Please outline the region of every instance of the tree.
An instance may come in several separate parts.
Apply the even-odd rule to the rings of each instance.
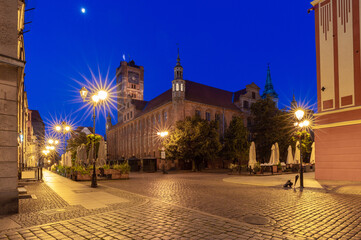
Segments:
[[[85,133],[81,132],[80,133],[67,140],[67,151],[70,151],[71,153],[71,157],[72,161],[75,161],[77,152],[77,148],[83,144],[86,145],[87,149],[87,153],[89,153],[90,149],[92,146],[92,142],[94,138],[94,134],[92,134],[86,135]],[[100,144],[101,136],[97,135],[95,135],[95,141],[94,139],[96,153],[98,152],[99,144]]]
[[[231,122],[225,133],[223,147],[222,152],[222,156],[228,159],[233,160],[237,160],[239,164],[243,164],[247,162],[247,158],[249,151],[249,143],[247,139],[248,137],[248,130],[244,127],[243,118],[239,117],[234,117]]]
[[[253,122],[251,127],[251,131],[252,137],[255,142],[256,146],[257,156],[262,162],[267,162],[270,156],[272,144],[278,142],[280,149],[281,159],[285,156],[288,145],[292,142],[292,134],[294,130],[294,127],[291,120],[291,115],[285,111],[278,110],[271,98],[267,97],[266,99],[259,100],[251,106],[251,112],[253,116]]]
[[[192,168],[194,171],[201,170],[202,166],[208,161],[212,161],[216,158],[221,146],[219,139],[216,122],[204,120],[196,116],[192,118],[188,117],[183,121],[178,121],[175,127],[168,138],[167,137],[163,143],[168,159],[176,159],[187,162],[188,161],[192,161]]]

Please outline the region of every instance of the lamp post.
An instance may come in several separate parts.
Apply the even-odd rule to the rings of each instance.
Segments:
[[[55,130],[60,133],[63,134],[63,147],[64,153],[66,152],[66,148],[65,137],[67,133],[71,131],[71,126],[64,121],[62,121],[61,125],[57,125],[55,126]],[[49,141],[51,140],[53,139],[49,139]]]
[[[306,119],[305,118],[305,111],[302,109],[300,108],[295,111],[296,122],[294,124],[295,128],[296,126],[296,131],[300,130],[299,138],[300,144],[299,146],[300,150],[300,188],[302,188],[304,187],[303,176],[302,155],[302,150],[301,152],[302,142],[302,130],[310,125],[310,121]]]
[[[97,187],[96,168],[96,162],[95,143],[95,127],[96,115],[95,108],[100,104],[104,103],[104,102],[108,96],[107,92],[103,90],[97,90],[92,93],[90,97],[88,97],[88,91],[85,87],[81,87],[80,94],[83,100],[83,102],[89,102],[93,107],[93,138],[92,142],[93,158],[93,172],[92,176],[91,187],[95,188]]]
[[[164,159],[165,160],[165,164],[163,166],[163,174],[166,174],[167,173],[166,168],[167,164],[167,160],[165,154],[164,147],[162,147],[161,154],[161,159]],[[163,140],[167,135],[168,137],[168,133],[167,131],[163,131],[161,132],[157,132],[157,135],[161,137]]]

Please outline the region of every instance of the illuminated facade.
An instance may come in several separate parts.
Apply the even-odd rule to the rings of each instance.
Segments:
[[[161,164],[160,157],[161,139],[156,133],[171,129],[175,122],[198,114],[202,119],[213,120],[218,119],[220,124],[219,130],[222,135],[229,124],[233,116],[243,116],[246,125],[247,119],[250,115],[250,105],[261,98],[259,92],[260,88],[254,83],[247,85],[245,89],[234,92],[227,91],[183,79],[183,68],[180,63],[180,59],[178,55],[177,63],[174,69],[174,79],[169,84],[171,88],[148,102],[143,100],[143,67],[135,65],[134,61],[128,63],[123,60],[117,71],[118,84],[120,84],[120,91],[118,99],[118,123],[112,127],[110,116],[107,119],[107,129],[108,159],[115,160],[134,158],[140,159],[153,158],[157,159],[157,167],[160,168]],[[173,167],[180,169],[184,168],[185,162],[169,162],[167,168]],[[118,73],[122,73],[120,78]]]
[[[23,35],[25,6],[24,1],[18,1],[0,0],[0,27],[1,31],[0,38],[0,170],[0,214],[14,213],[18,211],[18,193],[17,189],[18,183],[18,171],[24,162],[26,143],[26,114],[27,102],[26,95],[24,91],[24,75],[25,59]]]
[[[316,179],[345,180],[361,181],[361,88],[360,55],[360,0],[316,0],[311,3],[315,12],[316,40],[317,80],[318,109],[315,128]]]

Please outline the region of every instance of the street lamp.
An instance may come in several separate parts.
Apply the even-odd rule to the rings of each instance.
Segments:
[[[165,159],[165,165],[163,165],[163,174],[166,174],[167,173],[166,168],[167,164],[167,160],[165,156],[164,146],[163,148],[162,146],[161,159]],[[157,132],[157,135],[161,137],[162,138],[163,138],[169,135],[168,131],[164,131],[160,132]]]
[[[62,121],[61,125],[57,125],[55,126],[55,130],[60,133],[63,134],[63,141],[64,143],[63,147],[64,153],[66,152],[66,148],[65,137],[67,133],[71,131],[71,126],[64,121]],[[57,144],[59,143],[58,140],[53,140],[53,143]],[[53,139],[49,139],[49,141],[51,140]],[[56,142],[58,143],[55,143]]]
[[[95,143],[95,124],[96,118],[95,109],[99,104],[103,104],[107,98],[109,96],[108,95],[107,91],[100,89],[102,90],[95,90],[88,98],[88,90],[84,87],[82,87],[79,92],[83,100],[83,102],[87,102],[91,104],[93,107],[93,139],[92,143],[93,155],[93,170],[91,186],[93,188],[97,187],[96,168],[96,162]]]
[[[305,110],[304,110],[300,108],[296,110],[294,114],[295,114],[295,118],[296,120],[294,124],[295,125],[297,133],[300,129],[299,139],[300,143],[299,147],[300,149],[300,188],[303,188],[304,186],[303,170],[302,161],[302,153],[301,149],[302,145],[302,130],[310,125],[310,121],[306,119],[305,118]]]

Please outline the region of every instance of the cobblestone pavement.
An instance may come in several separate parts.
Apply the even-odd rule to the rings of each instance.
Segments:
[[[27,186],[28,192],[34,191],[37,195],[37,200],[20,200],[22,213],[11,217],[15,221],[20,224],[23,228],[0,232],[0,239],[305,239],[361,239],[361,196],[355,195],[344,195],[304,189],[304,192],[266,187],[257,187],[223,182],[224,174],[181,173],[164,175],[159,173],[152,174],[132,174],[130,180],[124,181],[105,181],[99,182],[99,189],[129,200],[128,203],[110,205],[106,208],[87,210],[79,206],[70,206],[42,183],[37,185]],[[247,224],[244,218],[251,215],[264,216],[271,220],[264,226]]]
[[[326,239],[334,238],[355,239],[361,239],[361,195],[347,195],[306,188],[302,191],[290,189],[286,190],[280,187],[259,187],[239,184],[227,183],[221,180],[229,176],[222,174],[197,173],[175,174],[164,174],[154,173],[152,174],[132,174],[132,180],[123,182],[115,181],[108,181],[101,184],[162,200],[166,202],[208,213],[241,222],[248,215],[256,215],[265,216],[273,220],[265,226],[270,230],[287,234],[296,234],[311,238],[318,238],[322,237]]]

